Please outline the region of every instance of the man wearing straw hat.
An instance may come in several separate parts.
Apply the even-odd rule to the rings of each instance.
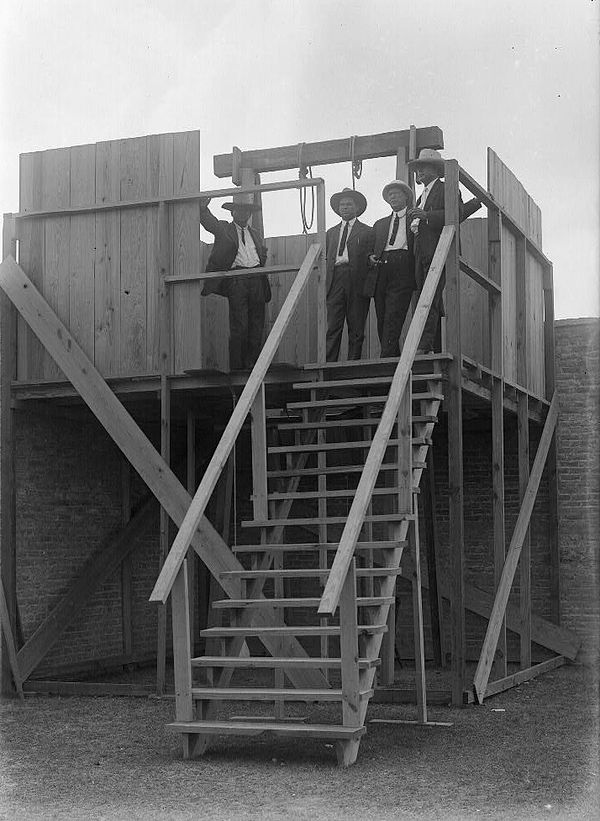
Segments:
[[[408,164],[414,170],[417,183],[424,186],[416,206],[409,213],[411,231],[414,235],[415,263],[415,276],[419,295],[422,289],[437,246],[438,241],[445,223],[445,205],[444,184],[441,179],[444,175],[444,161],[439,152],[433,149],[424,148],[420,151],[419,157]],[[440,319],[444,314],[443,298],[444,276],[441,278],[422,335],[417,353],[430,353],[435,348],[441,351],[441,334]],[[459,218],[461,222],[480,207],[481,203],[476,198],[463,205],[459,192]]]
[[[208,280],[202,291],[203,295],[218,294],[228,298],[230,333],[229,344],[230,370],[252,369],[262,349],[265,314],[265,304],[271,300],[271,289],[265,274],[252,276],[240,275]],[[225,202],[221,207],[231,212],[233,221],[218,220],[208,209],[210,197],[200,199],[200,224],[216,238],[206,266],[206,272],[250,269],[265,266],[267,250],[258,234],[248,223],[253,211],[260,210],[260,206],[244,201]]]
[[[413,240],[407,219],[408,209],[413,205],[414,197],[411,189],[403,180],[394,180],[384,187],[382,193],[383,198],[391,208],[391,213],[374,224],[372,233],[373,245],[370,260],[372,267],[365,286],[365,293],[374,296],[378,333],[381,349],[381,357],[398,357],[400,353],[399,340],[415,287],[413,246]]]
[[[345,321],[348,327],[348,360],[357,360],[361,358],[366,318],[369,310],[370,298],[364,295],[363,290],[368,268],[368,255],[370,247],[370,227],[357,219],[367,208],[366,198],[357,191],[346,188],[330,197],[331,209],[342,219],[341,223],[327,231],[326,242],[326,267],[327,271],[326,290],[327,318],[326,353],[327,362],[338,360]]]

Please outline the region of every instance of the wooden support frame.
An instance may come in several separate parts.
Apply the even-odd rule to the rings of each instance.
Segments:
[[[156,687],[157,695],[164,695],[166,684],[167,625],[167,601],[159,605],[157,613],[157,662]],[[164,372],[161,376],[160,405],[161,456],[166,464],[170,465],[170,437],[171,433],[170,412],[170,387],[167,375]],[[170,522],[168,512],[161,504],[160,513],[159,536],[159,571],[161,570],[169,551],[170,536]]]
[[[11,666],[11,634],[14,638],[17,622],[16,585],[16,490],[15,467],[15,443],[13,431],[12,389],[11,384],[16,368],[16,321],[14,308],[7,296],[0,291],[0,581],[6,606],[6,619],[3,632],[4,638],[0,638],[0,694],[10,694],[13,677]],[[4,214],[2,234],[2,259],[16,255],[15,222],[12,214]]]
[[[191,497],[110,389],[69,332],[22,270],[13,259],[9,258],[0,263],[0,287],[8,296],[97,418],[143,479],[176,524],[182,523],[191,502]],[[193,538],[194,548],[215,576],[226,570],[242,570],[241,565],[207,519],[203,517]],[[289,673],[300,686],[323,686],[323,677],[316,671],[295,671]],[[237,581],[223,580],[222,585],[230,596],[239,598],[240,586]],[[298,641],[290,639],[288,643],[289,651],[295,654],[306,655]],[[261,613],[259,618],[269,624],[269,614]]]
[[[461,340],[461,296],[458,234],[460,218],[459,207],[459,168],[456,160],[447,160],[444,169],[445,217],[446,225],[454,227],[454,236],[446,262],[446,311],[447,315],[446,334],[446,347],[453,357],[448,366],[448,395],[446,400],[448,413],[449,515],[449,543],[450,547],[453,591],[451,606],[452,642],[452,682],[453,704],[461,705],[464,686],[466,649],[464,606],[464,510],[462,409]]]
[[[428,579],[430,616],[433,658],[436,665],[442,667],[446,667],[445,638],[443,622],[443,604],[439,582],[439,543],[436,508],[435,463],[433,448],[429,446],[427,456],[427,466],[421,480],[424,490],[423,495],[424,523],[426,534],[427,575]]]
[[[531,634],[532,630],[531,589],[531,546],[530,531],[528,527],[524,537],[520,560],[520,577],[519,604],[521,628],[520,633],[520,663],[522,668],[527,670],[531,665]],[[530,472],[530,460],[528,406],[528,398],[526,394],[520,394],[518,398],[518,458],[519,480],[519,496],[520,504],[523,503],[529,480]]]
[[[123,652],[125,656],[131,656],[133,652],[132,592],[132,566],[131,559],[128,555],[121,563],[121,599],[122,621],[122,640]],[[131,472],[129,462],[125,459],[121,459],[121,496],[122,514],[121,519],[123,527],[126,527],[131,518]]]
[[[500,631],[522,546],[528,527],[547,456],[556,425],[558,413],[558,399],[556,394],[550,407],[539,444],[527,487],[508,551],[500,583],[495,598],[473,684],[476,697],[479,703],[483,702]]]

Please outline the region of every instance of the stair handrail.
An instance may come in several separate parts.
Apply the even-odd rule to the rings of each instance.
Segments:
[[[444,225],[404,343],[400,358],[394,374],[382,416],[371,445],[323,593],[318,610],[321,615],[333,614],[337,608],[346,576],[350,567],[367,510],[399,410],[401,401],[409,380],[413,363],[427,318],[429,314],[455,233],[455,225]]]
[[[316,261],[323,250],[321,243],[314,243],[310,246],[249,377],[204,474],[163,565],[150,597],[150,601],[165,602],[203,515],[210,498],[258,392],[306,285],[314,269]]]

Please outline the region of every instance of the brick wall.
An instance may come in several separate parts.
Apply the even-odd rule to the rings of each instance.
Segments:
[[[561,603],[563,624],[575,630],[583,639],[581,658],[587,660],[598,659],[600,612],[599,573],[600,533],[599,525],[600,503],[600,318],[560,320],[556,322],[556,384],[560,405],[558,436],[559,537],[561,556]]]

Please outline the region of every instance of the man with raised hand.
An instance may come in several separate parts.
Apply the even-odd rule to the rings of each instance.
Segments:
[[[240,275],[207,281],[202,291],[202,295],[217,294],[227,297],[229,304],[229,315],[230,335],[229,340],[230,370],[250,369],[254,366],[262,348],[266,304],[271,298],[271,289],[267,278],[264,274],[251,276]],[[210,197],[200,198],[200,224],[216,238],[206,266],[206,272],[250,269],[265,266],[267,250],[258,234],[248,223],[253,211],[260,210],[260,206],[244,202],[226,202],[221,207],[231,212],[233,221],[218,220],[209,210]]]

